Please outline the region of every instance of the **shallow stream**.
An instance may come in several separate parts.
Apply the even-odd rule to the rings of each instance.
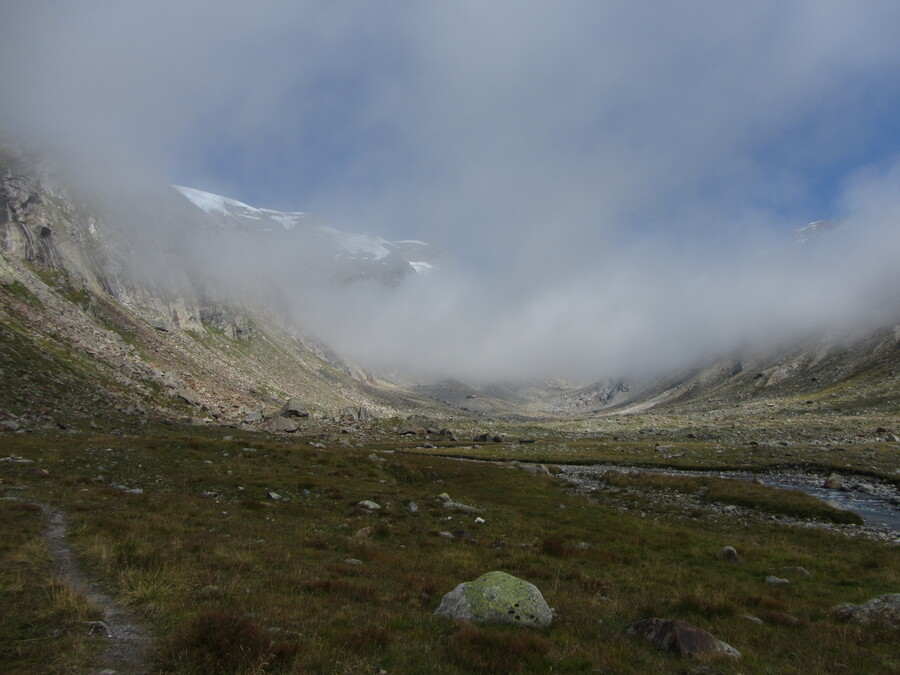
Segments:
[[[844,481],[847,489],[830,489],[823,486],[827,476],[821,474],[783,471],[756,474],[751,472],[731,471],[695,471],[597,464],[599,465],[564,466],[564,472],[584,475],[594,473],[601,475],[609,471],[639,471],[670,475],[709,476],[750,481],[757,480],[767,486],[790,489],[797,489],[839,507],[853,511],[862,517],[866,525],[889,528],[895,532],[900,532],[900,490],[892,484],[872,478],[846,475]]]

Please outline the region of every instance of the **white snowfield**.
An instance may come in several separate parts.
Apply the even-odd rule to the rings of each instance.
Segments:
[[[257,209],[239,201],[218,195],[191,188],[180,186],[172,186],[178,191],[186,197],[197,206],[209,214],[220,213],[226,215],[231,215],[236,210],[244,210],[249,212]]]
[[[392,242],[376,236],[364,234],[347,233],[328,226],[318,226],[315,231],[324,234],[333,240],[339,250],[337,257],[378,261],[386,258],[393,253],[402,257],[416,273],[423,276],[429,274],[434,268],[432,263],[421,260],[408,260],[402,249],[409,248],[419,249],[413,255],[422,257],[422,248],[428,248],[428,243],[417,240],[403,240]],[[259,227],[266,230],[272,230],[265,224],[275,222],[285,230],[292,230],[307,218],[304,212],[283,212],[271,209],[254,207],[234,199],[192,188],[174,185],[171,186],[195,205],[213,218],[244,219],[259,221]]]

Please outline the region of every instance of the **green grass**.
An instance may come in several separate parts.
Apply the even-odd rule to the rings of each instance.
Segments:
[[[31,307],[39,309],[43,307],[43,304],[37,296],[28,289],[25,285],[18,281],[13,281],[12,283],[3,285],[3,288],[11,295],[23,301]]]
[[[793,443],[789,445],[771,444],[730,444],[706,441],[682,441],[666,444],[667,452],[660,452],[658,443],[649,441],[623,440],[619,441],[567,438],[557,435],[544,441],[525,445],[514,443],[474,445],[470,444],[434,442],[434,449],[408,448],[410,452],[439,456],[486,460],[533,462],[559,465],[605,464],[635,467],[717,471],[751,471],[762,473],[784,470],[830,473],[845,472],[877,478],[900,486],[900,476],[897,472],[899,443],[876,441],[828,446]]]
[[[629,623],[646,617],[684,618],[714,633],[745,654],[740,663],[716,663],[717,673],[889,672],[900,667],[890,631],[837,624],[829,610],[840,602],[861,602],[900,587],[898,549],[829,532],[764,523],[749,526],[706,517],[691,521],[615,508],[567,493],[559,480],[489,464],[389,452],[387,442],[374,449],[384,462],[368,459],[373,449],[313,448],[302,438],[279,439],[229,430],[173,430],[146,436],[4,436],[7,451],[35,460],[35,465],[0,463],[0,486],[67,510],[72,546],[91,573],[149,621],[162,638],[155,651],[157,672],[201,673],[222,662],[223,672],[387,672],[391,673],[602,672],[678,672],[690,666],[624,634]],[[442,596],[460,583],[497,568],[537,584],[557,616],[549,629],[535,632],[465,625],[432,616]],[[65,663],[71,652],[84,664],[94,653],[90,641],[78,648],[56,638],[30,650],[22,646],[72,625],[72,608],[53,614],[62,603],[30,586],[4,602],[22,609],[33,598],[34,620],[0,623],[3,656],[19,653],[17,664]],[[39,538],[41,514],[1,502],[3,555],[19,552],[46,583],[49,563]],[[482,508],[483,525],[470,514],[446,511],[435,497],[445,491],[458,502]],[[33,576],[4,563],[4,583],[13,589]],[[715,555],[725,545],[735,546],[744,563],[735,567]],[[791,584],[777,587],[763,582],[768,573],[791,577]],[[355,507],[363,498],[377,501],[383,510],[371,514]],[[779,570],[796,564],[810,570],[812,577],[795,577]],[[127,494],[112,483],[144,489],[144,494]],[[745,620],[744,613],[764,618],[763,626]],[[410,500],[419,506],[418,514],[406,510]],[[50,473],[38,478],[34,466]]]

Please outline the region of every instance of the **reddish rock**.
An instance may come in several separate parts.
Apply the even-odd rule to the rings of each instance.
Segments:
[[[633,623],[627,630],[628,635],[643,636],[658,648],[662,650],[671,651],[690,658],[706,658],[723,657],[740,658],[741,654],[735,649],[704,630],[686,621],[678,619],[669,621],[658,618],[650,618]]]

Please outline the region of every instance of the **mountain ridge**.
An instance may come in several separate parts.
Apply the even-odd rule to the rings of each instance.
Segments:
[[[4,370],[0,414],[27,427],[40,426],[43,408],[66,409],[65,398],[77,389],[84,393],[76,415],[55,415],[66,424],[95,423],[90,408],[102,401],[106,416],[120,420],[175,419],[205,424],[247,425],[261,429],[285,399],[300,398],[316,414],[327,418],[346,406],[364,407],[381,417],[423,414],[442,419],[546,419],[663,410],[704,410],[779,397],[832,398],[852,406],[862,401],[896,410],[900,388],[900,327],[890,326],[853,336],[815,338],[762,352],[741,351],[715,356],[684,369],[641,380],[620,379],[587,383],[517,382],[476,385],[452,381],[421,382],[375,374],[344,359],[320,339],[297,328],[295,310],[270,277],[257,286],[229,281],[231,258],[249,236],[275,237],[284,259],[273,259],[272,266],[310,262],[301,278],[310,283],[343,285],[369,279],[389,288],[408,275],[418,276],[411,253],[430,252],[426,243],[408,240],[392,242],[370,235],[352,235],[318,224],[305,214],[260,209],[210,193],[193,192],[194,202],[180,188],[152,191],[133,201],[127,196],[99,202],[7,150],[0,157],[0,299],[3,349],[9,364]],[[226,257],[223,267],[210,273],[197,264],[198,256],[213,257]],[[222,245],[222,231],[235,233],[235,251]],[[14,389],[32,379],[38,383],[21,397]]]

